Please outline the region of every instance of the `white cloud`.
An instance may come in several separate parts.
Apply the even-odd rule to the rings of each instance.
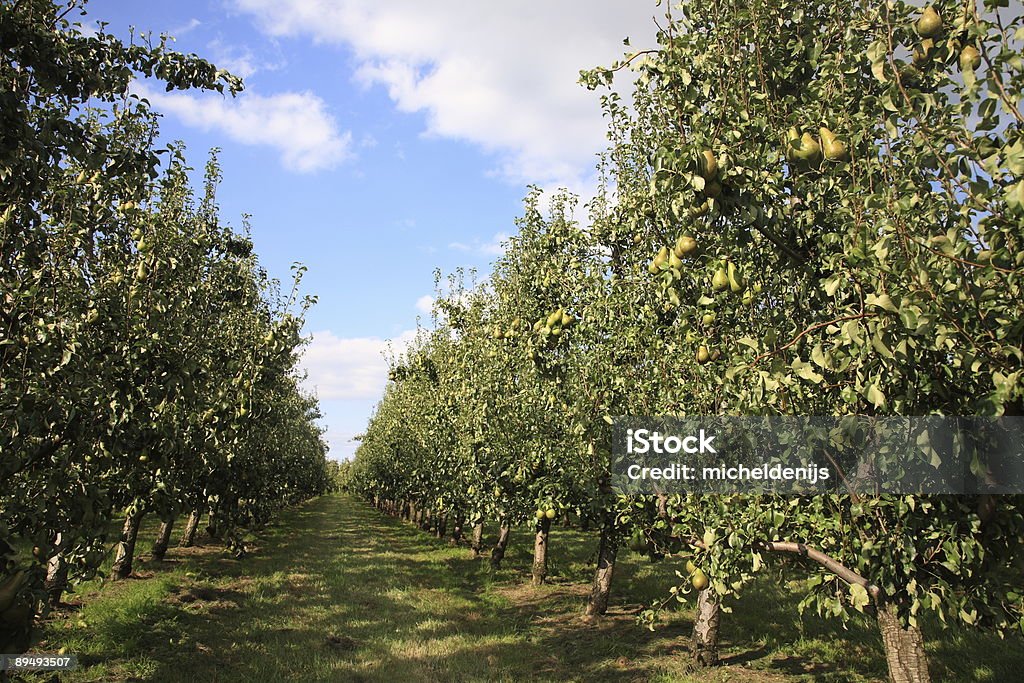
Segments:
[[[302,363],[308,373],[307,388],[315,393],[322,400],[351,400],[380,398],[387,382],[388,368],[384,353],[390,349],[396,353],[404,351],[417,333],[413,330],[405,331],[391,341],[373,337],[339,337],[329,330],[312,333],[312,342],[305,350]]]
[[[187,125],[206,130],[218,130],[242,144],[271,146],[280,152],[281,162],[287,170],[305,173],[331,168],[351,156],[352,137],[350,132],[340,130],[337,123],[328,112],[326,104],[317,96],[308,92],[295,93],[291,92],[267,96],[244,92],[235,98],[213,94],[200,95],[158,91],[140,83],[133,86],[133,91],[149,100],[156,110],[175,115]]]
[[[266,71],[275,71],[284,66],[284,60],[280,57],[275,61],[259,57],[248,46],[227,44],[218,38],[210,41],[207,45],[211,55],[210,61],[220,68],[228,70],[232,75],[247,79],[259,72]]]
[[[432,311],[433,306],[435,302],[435,297],[428,295],[424,295],[417,300],[415,306],[416,310],[423,314],[429,315]]]
[[[184,36],[200,26],[202,22],[195,18],[191,18],[188,22],[173,28],[168,32],[171,37],[178,38]]]
[[[499,256],[504,254],[505,250],[505,242],[509,240],[509,235],[500,231],[494,235],[489,242],[482,242],[476,238],[471,245],[463,242],[453,242],[448,245],[450,249],[459,251],[476,253],[487,256]]]
[[[366,84],[383,85],[400,111],[426,113],[428,134],[468,141],[496,154],[498,172],[509,180],[584,189],[590,186],[595,154],[605,147],[606,124],[595,95],[576,84],[579,70],[609,63],[624,54],[623,38],[629,35],[635,48],[653,43],[655,28],[652,17],[662,12],[651,2],[623,2],[619,0],[566,0],[544,3],[495,3],[464,0],[390,0],[234,0],[235,6],[254,15],[265,32],[272,35],[310,36],[314,41],[346,45],[353,49],[358,61],[357,78]]]

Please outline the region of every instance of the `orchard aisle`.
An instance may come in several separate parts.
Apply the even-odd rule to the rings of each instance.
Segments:
[[[623,552],[616,570],[624,592],[614,596],[610,616],[595,626],[580,622],[597,539],[595,534],[554,527],[551,585],[530,587],[531,531],[515,528],[503,570],[491,575],[486,559],[472,560],[467,546],[454,547],[345,495],[323,496],[282,514],[277,524],[255,540],[252,553],[243,560],[232,559],[219,544],[205,538],[200,547],[184,550],[172,546],[164,563],[140,561],[134,579],[100,587],[95,581],[70,598],[82,609],[61,613],[47,624],[38,652],[66,647],[83,665],[61,681],[267,681],[597,681],[634,680],[689,683],[726,681],[768,683],[821,679],[864,682],[885,680],[885,664],[873,625],[852,623],[846,632],[839,622],[809,617],[801,626],[796,607],[803,589],[764,582],[748,593],[732,615],[724,640],[725,667],[708,672],[694,672],[687,667],[691,612],[685,605],[653,633],[637,626],[633,614],[640,604],[655,600],[676,566]],[[993,637],[947,636],[941,645],[932,639],[928,646],[949,680],[1005,680],[1024,660]],[[138,546],[146,561],[158,523],[147,520]],[[961,656],[972,650],[986,667],[975,668]],[[493,541],[497,528],[488,527],[484,540]],[[26,679],[31,683],[49,680],[41,676]]]
[[[586,584],[563,582],[537,590],[519,583],[528,579],[524,540],[517,537],[508,557],[510,567],[492,579],[485,560],[472,560],[466,547],[453,548],[356,500],[337,495],[321,497],[282,515],[278,523],[257,540],[253,553],[241,561],[230,559],[215,542],[185,551],[172,546],[165,564],[139,563],[138,579],[102,587],[90,583],[72,599],[85,603],[80,611],[60,615],[49,623],[41,649],[75,652],[83,664],[67,681],[293,681],[618,680],[625,674],[647,674],[653,652],[676,652],[684,646],[682,626],[653,634],[637,627],[626,613],[595,628],[578,623]],[[585,571],[589,536],[569,531],[556,531],[580,556],[579,570]],[[147,551],[156,530],[151,519],[137,547]]]

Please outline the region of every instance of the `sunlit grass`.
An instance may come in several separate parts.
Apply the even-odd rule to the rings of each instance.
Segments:
[[[491,573],[486,559],[472,560],[468,548],[451,546],[347,497],[320,498],[286,514],[255,540],[258,549],[244,560],[233,560],[208,538],[200,548],[183,551],[172,546],[165,564],[140,562],[137,577],[117,583],[91,582],[70,598],[82,608],[58,613],[45,625],[37,650],[77,653],[83,666],[60,680],[77,681],[492,681],[884,681],[885,665],[875,627],[868,618],[847,625],[797,614],[801,583],[777,585],[766,577],[754,585],[722,619],[724,667],[713,672],[694,670],[687,653],[692,614],[684,607],[669,613],[654,633],[636,625],[633,614],[638,607],[662,595],[676,568],[668,561],[652,565],[647,559],[624,552],[617,570],[611,616],[595,625],[581,621],[596,544],[596,534],[556,527],[551,534],[551,584],[537,589],[529,585],[532,537],[526,528],[515,531],[503,569]],[[927,631],[937,681],[1013,681],[1024,667],[1024,650],[1019,639],[1007,643],[978,633]],[[157,525],[146,523],[138,547],[145,560]],[[498,530],[488,527],[486,538],[492,542]]]

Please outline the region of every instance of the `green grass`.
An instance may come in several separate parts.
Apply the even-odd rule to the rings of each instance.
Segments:
[[[467,547],[452,547],[348,497],[329,495],[292,510],[257,538],[254,553],[238,561],[211,543],[186,551],[172,547],[165,563],[139,562],[136,577],[117,583],[90,582],[68,599],[80,607],[58,612],[44,625],[36,651],[54,652],[61,648],[79,656],[80,668],[59,678],[63,681],[382,681],[393,683],[424,681],[881,681],[886,677],[880,642],[870,620],[848,624],[798,616],[799,582],[783,587],[764,580],[754,585],[722,620],[724,666],[711,672],[693,670],[687,652],[692,614],[685,608],[671,612],[654,633],[636,625],[634,614],[639,607],[662,595],[675,567],[625,553],[616,571],[613,605],[607,618],[593,624],[581,621],[597,541],[594,534],[555,528],[551,536],[551,584],[536,589],[528,585],[533,542],[527,529],[514,532],[503,570],[492,574],[485,560],[471,560]],[[1024,667],[1024,648],[1019,640],[1008,642],[970,632],[926,630],[936,681],[1015,681]],[[155,533],[155,521],[144,527],[137,549],[145,559]],[[51,681],[40,675],[28,681]]]

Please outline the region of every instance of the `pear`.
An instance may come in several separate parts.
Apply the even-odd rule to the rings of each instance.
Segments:
[[[691,583],[694,589],[699,591],[704,590],[709,586],[709,580],[703,571],[698,568],[691,574]]]
[[[845,144],[835,136],[833,132],[826,127],[821,127],[819,130],[825,159],[832,161],[842,162],[846,162],[850,160],[850,154]]]
[[[706,214],[710,210],[711,206],[710,200],[706,200],[703,204],[690,208],[688,212],[689,217],[694,218],[702,216]]]
[[[722,193],[722,186],[720,182],[716,180],[713,180],[706,183],[703,191],[706,196],[710,198],[717,198]]]
[[[660,271],[662,266],[668,261],[669,253],[668,248],[663,246],[649,266],[648,269],[651,274],[656,274]]]
[[[706,180],[711,180],[717,176],[719,169],[719,165],[714,153],[710,150],[704,150],[698,158],[698,174]]]
[[[683,264],[679,257],[677,256],[674,250],[669,254],[669,263],[670,267],[678,270],[682,270]]]
[[[697,567],[691,559],[687,559],[685,566],[687,574],[692,574],[697,571]]]
[[[961,52],[959,58],[960,67],[962,71],[974,71],[981,65],[982,59],[981,55],[977,48],[972,45],[967,45]]]
[[[933,6],[927,6],[924,10],[915,25],[918,34],[924,38],[931,38],[936,36],[941,32],[943,23],[941,17]]]
[[[712,286],[714,291],[720,291],[729,286],[729,279],[725,269],[719,268],[715,273],[712,279]]]
[[[745,288],[745,284],[741,274],[738,271],[733,263],[729,262],[727,265],[727,278],[729,286],[732,292],[737,293],[743,291]]]
[[[716,315],[713,311],[703,315],[701,321],[704,326],[709,326],[713,324],[716,319]]]
[[[800,131],[795,127],[790,127],[787,132],[786,137],[787,141],[786,150],[786,157],[788,161],[796,161],[795,151],[800,143]]]
[[[712,361],[716,361],[720,359],[721,355],[721,353],[719,349],[715,349],[710,352],[710,360]]]
[[[546,321],[546,327],[553,328],[559,325],[563,312],[564,311],[560,308],[549,315]]]
[[[935,47],[934,41],[930,38],[925,38],[914,51],[912,57],[913,66],[922,67],[930,61]]]
[[[808,132],[804,132],[797,143],[791,143],[793,151],[793,157],[798,160],[814,165],[820,163],[822,156],[822,152],[821,147],[817,140]]]
[[[698,349],[696,356],[696,360],[699,364],[703,364],[707,362],[710,358],[710,353],[705,345],[701,345]]]
[[[683,235],[677,241],[676,248],[676,252],[679,257],[683,258],[695,252],[698,246],[697,241],[691,236]]]

